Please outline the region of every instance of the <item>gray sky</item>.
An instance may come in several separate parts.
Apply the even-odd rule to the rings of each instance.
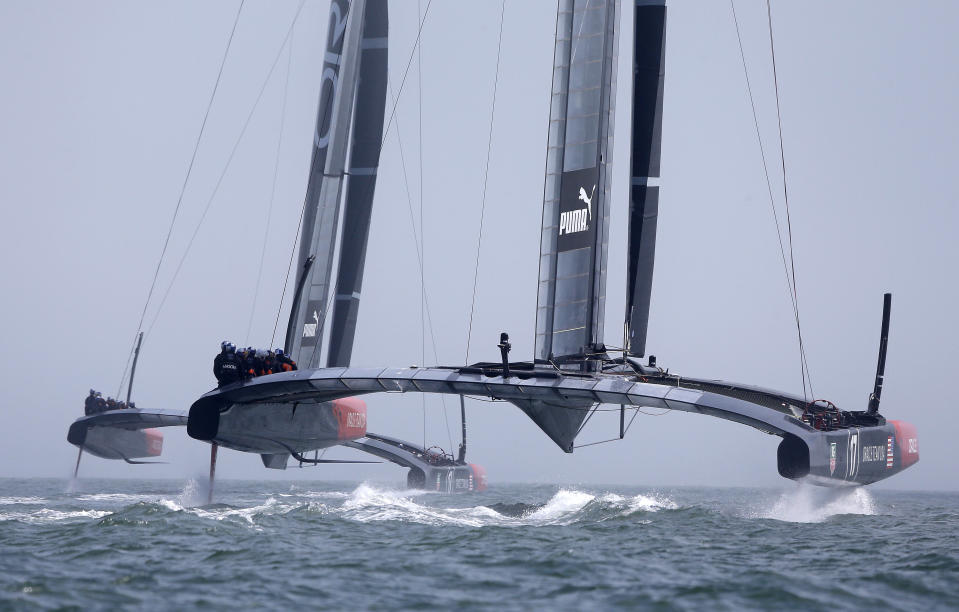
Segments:
[[[236,2],[7,2],[0,3],[0,196],[6,237],[0,241],[3,333],[0,450],[0,476],[68,476],[76,451],[64,438],[90,386],[115,394],[235,13]],[[959,423],[950,392],[958,338],[955,327],[956,201],[959,6],[949,2],[848,2],[773,3],[773,16],[802,324],[815,394],[848,409],[863,409],[874,375],[882,292],[895,294],[883,414],[913,422],[919,429],[922,462],[881,487],[957,489],[952,437]],[[670,371],[800,391],[795,332],[729,4],[678,0],[669,3],[660,216],[648,347]],[[271,194],[288,60],[283,54],[159,317],[153,300],[134,396],[140,406],[182,409],[214,385],[210,364],[221,340],[269,345],[306,182],[326,24],[327,1],[308,0],[296,24],[289,60],[289,90],[263,279],[256,293],[256,276]],[[464,363],[499,20],[499,3],[434,1],[424,30],[422,65],[422,162],[426,278],[440,364]],[[555,2],[507,2],[471,359],[495,359],[498,332],[510,332],[514,359],[531,358]],[[470,403],[470,459],[487,466],[491,480],[668,485],[783,485],[774,458],[779,439],[724,421],[679,413],[638,417],[626,441],[563,453],[514,406]],[[354,364],[403,366],[422,362],[418,271],[396,131],[386,141],[377,192]],[[158,286],[162,298],[299,4],[249,0],[244,8]],[[618,345],[624,304],[629,34],[621,37],[619,115],[608,292],[607,342]],[[777,202],[781,207],[776,121],[764,2],[738,0],[737,9]],[[139,468],[86,456],[82,475],[187,478],[204,473],[209,447],[166,429],[165,465]],[[263,469],[257,456],[224,451],[218,469],[227,478],[404,479],[396,466],[335,466],[278,473]],[[422,441],[424,424],[421,396],[368,396],[370,430]],[[415,60],[396,112],[416,218],[419,214],[418,74]],[[392,2],[390,68],[393,91],[398,89],[415,38],[416,4]],[[441,399],[426,398],[427,443],[450,447]],[[580,443],[613,436],[618,418],[594,419]],[[447,398],[454,446],[458,427],[456,405]],[[343,448],[327,456],[363,458]],[[283,305],[278,336],[283,334],[289,305]]]

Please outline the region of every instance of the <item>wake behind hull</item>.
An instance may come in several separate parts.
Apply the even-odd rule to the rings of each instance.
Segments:
[[[407,476],[407,484],[409,488],[454,494],[486,491],[488,485],[486,471],[482,466],[462,461],[455,461],[433,454],[419,446],[409,442],[378,434],[368,433],[364,439],[347,442],[346,446],[362,451],[409,469]]]

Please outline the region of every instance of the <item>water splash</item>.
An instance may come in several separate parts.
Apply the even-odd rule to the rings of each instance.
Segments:
[[[871,494],[863,487],[854,487],[835,489],[818,487],[800,482],[795,489],[784,493],[768,508],[755,513],[751,518],[766,518],[789,522],[811,523],[824,521],[835,516],[844,515],[877,515],[876,503]]]
[[[199,506],[206,504],[209,497],[209,485],[207,480],[202,482],[198,479],[192,478],[186,482],[177,499],[178,505],[184,508]]]

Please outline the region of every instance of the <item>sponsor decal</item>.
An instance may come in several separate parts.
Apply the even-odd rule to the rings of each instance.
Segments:
[[[311,337],[315,337],[318,324],[319,320],[317,311],[313,310],[313,323],[304,323],[303,336],[304,338]]]
[[[887,436],[886,459],[886,468],[892,468],[894,463],[894,436]]]
[[[348,428],[366,428],[366,414],[361,412],[351,412],[353,411],[347,413],[346,423]]]
[[[876,462],[886,460],[886,456],[887,450],[885,446],[881,445],[872,445],[863,447],[862,458],[862,462]]]
[[[301,346],[316,346],[321,329],[320,325],[323,315],[323,311],[324,304],[318,300],[312,300],[307,304],[305,320],[302,325]]]
[[[599,203],[595,199],[599,174],[597,167],[564,172],[561,179],[561,184],[557,233],[557,248],[559,252],[593,247],[596,239],[596,229],[593,216],[594,211],[600,216]],[[593,206],[594,200],[598,206]]]
[[[837,444],[834,442],[830,444],[830,457],[829,461],[830,469],[830,475],[832,476],[835,470],[837,458]]]
[[[560,236],[573,233],[587,231],[592,220],[592,208],[591,203],[595,193],[596,185],[594,184],[589,196],[584,188],[580,186],[578,199],[587,203],[585,208],[562,212],[560,216],[559,231]]]
[[[320,85],[321,91],[320,99],[331,101],[335,99],[339,84],[338,74],[341,61],[343,43],[349,8],[348,3],[340,0],[330,3],[329,25],[330,29]],[[332,101],[327,106],[317,123],[314,139],[314,144],[317,149],[323,150],[322,160],[318,160],[321,169],[325,164],[325,150],[329,143],[332,118]]]
[[[847,448],[847,468],[846,479],[853,479],[857,476],[860,462],[859,445],[859,434],[858,430],[854,433],[850,433]]]
[[[907,442],[907,448],[909,454],[918,454],[918,443],[916,438],[909,438]]]

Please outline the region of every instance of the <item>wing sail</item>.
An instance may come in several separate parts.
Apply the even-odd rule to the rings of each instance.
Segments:
[[[319,346],[322,342],[323,328],[326,320],[342,188],[345,178],[346,157],[349,143],[349,130],[352,113],[365,5],[365,0],[331,0],[329,30],[322,76],[313,155],[308,183],[300,245],[299,268],[301,275],[308,275],[298,302],[293,305],[292,325],[287,334],[287,348],[294,359],[303,367],[317,367],[320,360]],[[305,265],[310,257],[316,258],[310,266]]]
[[[584,367],[582,358],[602,344],[605,303],[606,264],[608,237],[610,175],[607,164],[611,156],[617,57],[616,28],[619,0],[559,0],[558,5],[542,225],[534,359],[541,362],[577,361],[579,367]]]
[[[664,81],[666,8],[663,0],[634,0],[633,108],[632,112],[631,180],[628,237],[627,296],[626,314],[627,333],[627,349],[630,355],[641,357],[645,352],[653,273],[659,194],[659,187],[650,183],[650,178],[660,177],[660,162]]]
[[[382,141],[387,89],[388,67],[388,13],[386,0],[369,0],[365,16],[355,112],[353,122],[349,180],[347,184],[343,225],[329,343],[328,366],[346,366],[350,361],[357,322],[376,180]]]

